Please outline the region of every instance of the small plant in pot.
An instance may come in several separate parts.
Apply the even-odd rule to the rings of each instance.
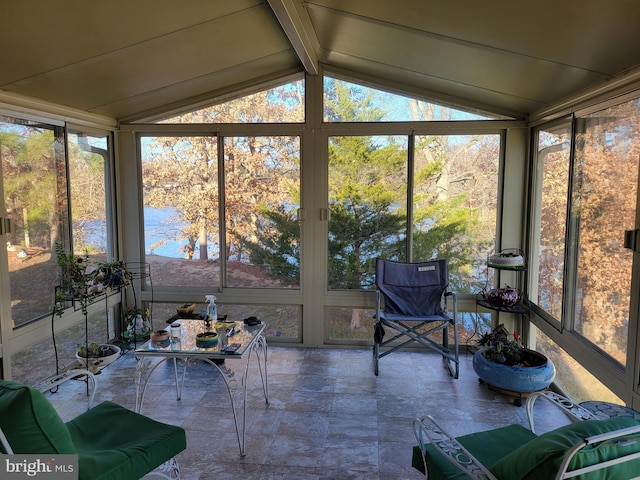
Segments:
[[[534,366],[544,363],[539,356],[530,354],[531,350],[526,349],[522,344],[518,332],[514,332],[512,341],[510,334],[503,324],[499,324],[495,329],[490,332],[483,334],[478,341],[478,345],[485,347],[482,351],[482,355],[486,358],[494,362],[507,365]]]
[[[125,314],[125,318],[127,326],[127,334],[131,339],[136,338],[145,338],[149,335],[151,330],[150,319],[150,308],[139,307],[134,305],[127,307]]]
[[[78,344],[77,347],[76,358],[84,365],[90,368],[93,373],[98,373],[99,367],[106,366],[113,362],[120,356],[121,350],[118,346],[109,344],[100,344],[96,342],[92,342],[87,345],[85,344]]]

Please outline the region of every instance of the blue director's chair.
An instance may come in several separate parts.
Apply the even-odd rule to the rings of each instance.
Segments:
[[[457,293],[448,290],[448,272],[446,259],[416,263],[407,263],[385,260],[378,258],[376,262],[376,306],[373,355],[374,359],[374,372],[377,376],[379,359],[409,344],[416,342],[441,354],[446,363],[451,376],[458,379],[459,371],[459,356],[457,314]],[[384,341],[385,327],[399,332],[394,336]],[[449,316],[447,312],[446,297],[452,297],[453,315]],[[443,338],[440,343],[429,337],[440,331]],[[453,349],[449,344],[449,327],[453,327]]]

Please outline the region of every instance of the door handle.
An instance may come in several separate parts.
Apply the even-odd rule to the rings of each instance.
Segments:
[[[10,218],[0,217],[0,235],[2,235],[12,233],[12,225],[11,220]]]

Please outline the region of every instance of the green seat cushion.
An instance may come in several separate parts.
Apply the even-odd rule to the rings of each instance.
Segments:
[[[640,425],[640,421],[630,418],[612,418],[605,420],[590,420],[574,423],[543,434],[494,464],[490,470],[498,479],[515,479],[530,480],[555,477],[564,456],[569,448],[584,438],[625,428]],[[620,443],[616,441],[593,446],[588,446],[579,451],[569,465],[569,470],[588,466],[631,453],[640,452],[640,435],[636,435],[635,441]],[[634,478],[640,473],[640,459],[632,461],[580,476],[582,480],[611,479],[627,479]]]
[[[518,448],[536,438],[536,435],[521,425],[515,424],[504,427],[457,437],[458,441],[468,450],[484,465],[488,467]],[[453,480],[470,478],[448,460],[430,444],[426,444],[427,462],[429,473],[429,479],[437,480],[442,479]],[[413,446],[412,466],[424,473],[424,466],[421,452],[418,446]]]
[[[68,428],[79,455],[79,480],[117,480],[138,479],[181,452],[186,448],[186,437],[184,429],[156,421],[111,402],[105,401],[67,423]]]
[[[15,454],[75,454],[76,450],[68,430],[64,423],[52,405],[40,391],[16,382],[0,380],[0,426]]]

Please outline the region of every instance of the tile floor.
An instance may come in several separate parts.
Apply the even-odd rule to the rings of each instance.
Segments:
[[[151,378],[142,413],[161,421],[183,426],[186,430],[188,448],[177,457],[183,480],[236,479],[394,479],[419,479],[424,477],[410,466],[412,447],[415,443],[411,423],[415,415],[433,413],[454,436],[517,422],[526,425],[525,408],[513,406],[513,399],[491,391],[479,382],[472,368],[472,354],[462,354],[460,378],[455,380],[449,376],[439,356],[426,352],[396,352],[381,359],[379,377],[373,374],[371,349],[323,349],[288,347],[270,347],[268,354],[268,373],[269,405],[265,402],[254,357],[249,372],[246,441],[246,457],[240,457],[227,392],[218,371],[202,362],[188,370],[182,400],[176,401],[172,364],[168,362],[158,367]],[[99,374],[95,403],[110,399],[132,409],[135,401],[133,378],[136,362],[132,352],[129,352]],[[88,407],[85,384],[79,381],[71,381],[62,385],[56,393],[46,393],[65,420],[73,418]],[[241,360],[227,360],[227,364],[240,376],[242,371]],[[553,424],[556,420],[545,414],[537,427],[544,431],[544,422]]]

